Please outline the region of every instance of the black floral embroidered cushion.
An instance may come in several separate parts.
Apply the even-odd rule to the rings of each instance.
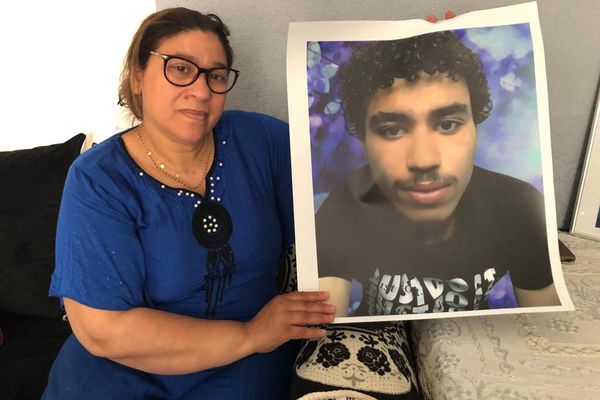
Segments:
[[[295,246],[293,243],[285,252],[282,256],[277,270],[277,284],[279,289],[279,293],[289,293],[297,290],[297,276],[296,257]]]
[[[376,399],[380,400],[393,399],[421,399],[419,392],[412,354],[410,350],[406,323],[400,322],[343,325],[331,325],[327,327],[328,335],[317,341],[306,341],[297,357],[295,365],[295,373],[292,384],[292,399]]]
[[[85,134],[79,134],[64,143],[22,150],[0,152],[0,185],[2,192],[0,199],[0,311],[23,315],[61,318],[63,313],[57,299],[48,297],[50,277],[54,268],[54,247],[56,226],[61,196],[68,169],[80,152],[85,138]]]

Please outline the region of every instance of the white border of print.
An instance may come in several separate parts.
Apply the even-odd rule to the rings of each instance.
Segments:
[[[593,239],[600,240],[600,227],[595,226],[599,211],[600,205],[600,92],[597,101],[586,155],[576,204],[572,220],[571,233],[576,235]]]
[[[465,316],[573,310],[574,308],[566,288],[559,257],[551,155],[548,99],[543,45],[536,2],[472,12],[434,24],[421,20],[393,21],[330,21],[290,23],[288,34],[287,65],[288,100],[291,142],[296,243],[298,274],[298,289],[302,291],[319,290],[318,274],[311,166],[311,160],[306,60],[307,56],[307,41],[378,40],[398,39],[433,32],[464,28],[472,28],[524,23],[529,23],[533,41],[540,140],[548,245],[554,282],[562,305],[547,307],[523,307],[519,308],[402,315],[336,318],[335,323],[442,318]]]

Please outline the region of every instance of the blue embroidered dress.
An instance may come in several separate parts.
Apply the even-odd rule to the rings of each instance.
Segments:
[[[56,268],[52,278],[50,295],[70,298],[94,308],[109,310],[125,310],[137,307],[148,307],[179,314],[204,318],[213,310],[211,318],[244,321],[251,319],[277,292],[276,271],[279,261],[293,241],[293,225],[288,128],[285,123],[264,115],[227,110],[215,128],[215,160],[207,178],[206,198],[196,193],[163,185],[141,170],[126,151],[120,133],[99,144],[78,158],[69,171],[62,200],[56,242]],[[91,354],[71,335],[64,345],[52,368],[44,399],[279,399],[287,397],[294,355],[292,346],[288,344],[271,353],[253,355],[227,366],[185,375],[158,375],[139,371]],[[207,279],[207,249],[198,243],[192,229],[192,220],[198,206],[209,199],[223,206],[231,216],[233,230],[228,242],[235,258],[235,269],[228,284],[223,284],[226,274],[219,271]],[[213,291],[207,295],[208,287],[222,284],[224,289],[222,300]]]

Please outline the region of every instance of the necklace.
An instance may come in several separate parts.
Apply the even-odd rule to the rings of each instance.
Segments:
[[[198,185],[190,185],[181,178],[180,172],[172,168],[166,166],[166,164],[153,156],[153,152],[148,147],[144,140],[142,126],[140,125],[137,131],[137,135],[147,155],[156,169],[157,169],[166,176],[187,188],[188,189],[196,192],[200,192],[200,190],[205,181],[213,153],[213,142],[209,136],[207,144],[208,148],[208,153],[206,156],[205,166],[203,170],[202,179]],[[170,173],[167,169],[171,169],[177,172],[174,174]]]

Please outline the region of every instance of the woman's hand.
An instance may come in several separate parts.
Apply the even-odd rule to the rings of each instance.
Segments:
[[[317,328],[308,327],[308,325],[314,325],[332,323],[335,317],[335,307],[329,304],[322,303],[330,297],[327,292],[316,291],[314,292],[293,292],[277,296],[264,306],[254,318],[246,323],[246,328],[253,352],[262,353],[271,351],[288,341],[292,339],[312,339],[319,338],[325,335],[325,330]]]

